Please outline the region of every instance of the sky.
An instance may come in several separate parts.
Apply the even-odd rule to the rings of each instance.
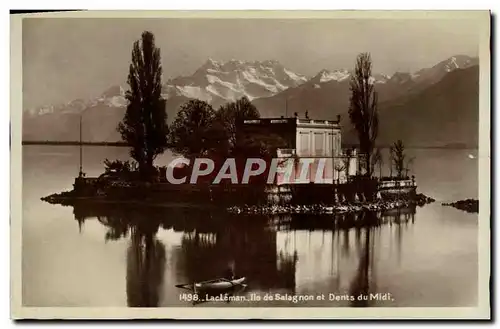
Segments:
[[[412,72],[425,67],[430,67],[451,56],[459,54],[478,56],[478,30],[467,21],[455,19],[440,20],[422,19],[405,20],[359,19],[251,19],[135,18],[24,18],[22,27],[23,105],[24,109],[67,102],[78,98],[85,99],[97,97],[112,85],[125,84],[130,61],[133,42],[138,39],[145,29],[155,33],[156,44],[161,50],[164,80],[181,75],[190,75],[209,58],[222,61],[233,59],[252,61],[274,59],[296,73],[312,76],[322,69],[351,69],[359,52],[371,52],[374,72],[392,74],[397,71]]]

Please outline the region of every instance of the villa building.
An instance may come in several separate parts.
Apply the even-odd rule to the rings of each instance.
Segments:
[[[286,167],[289,162],[299,163],[299,167],[294,166],[293,179],[289,182],[302,183],[312,182],[319,183],[345,182],[348,176],[356,175],[357,163],[357,158],[355,150],[350,154],[342,149],[340,115],[336,120],[315,120],[307,118],[264,118],[248,120],[244,120],[241,127],[244,134],[255,134],[276,135],[280,137],[283,145],[278,150],[278,157],[283,159],[280,166]],[[309,167],[308,174],[304,177],[301,173],[300,163],[307,162]],[[318,180],[317,172],[321,162],[325,165],[320,180]]]

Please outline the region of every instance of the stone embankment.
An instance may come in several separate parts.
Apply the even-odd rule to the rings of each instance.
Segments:
[[[228,211],[232,213],[241,214],[325,214],[346,213],[366,211],[384,211],[401,208],[406,208],[417,205],[422,206],[426,204],[434,202],[435,200],[422,194],[417,194],[415,198],[411,200],[394,200],[388,201],[380,200],[373,202],[369,202],[348,204],[326,205],[249,205],[228,207]]]

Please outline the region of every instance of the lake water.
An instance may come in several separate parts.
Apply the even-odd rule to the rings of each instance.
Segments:
[[[155,307],[182,306],[191,307],[191,302],[182,299],[187,291],[176,288],[176,284],[205,280],[222,276],[228,264],[233,263],[236,275],[248,277],[248,287],[236,295],[246,297],[247,301],[211,302],[200,304],[194,307],[224,306],[476,306],[478,297],[478,216],[449,207],[441,207],[441,202],[478,197],[478,168],[475,150],[445,150],[421,149],[407,150],[415,159],[412,172],[417,177],[418,191],[437,199],[436,203],[417,208],[414,213],[384,218],[384,224],[371,227],[336,228],[331,217],[278,217],[229,215],[218,212],[185,208],[165,209],[138,208],[125,205],[113,207],[67,207],[41,202],[40,197],[72,188],[73,179],[78,173],[79,154],[77,146],[23,146],[23,189],[22,300],[24,306],[144,306]],[[84,170],[90,177],[102,172],[104,159],[128,159],[128,150],[124,148],[84,147]],[[283,298],[294,296],[313,296],[315,300],[276,300],[277,294]],[[156,162],[165,165],[173,156],[166,154]],[[369,300],[357,300],[357,296],[377,295]],[[320,294],[325,294],[325,300],[316,300]]]

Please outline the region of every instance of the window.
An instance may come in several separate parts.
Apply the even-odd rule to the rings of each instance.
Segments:
[[[332,152],[335,145],[334,134],[332,133],[328,133],[328,135],[326,139],[326,150],[325,154],[328,156],[332,156],[334,153]]]
[[[314,136],[314,148],[315,152],[314,155],[316,156],[320,156],[324,155],[324,134],[322,133],[315,133]]]
[[[309,149],[309,133],[307,132],[302,132],[299,134],[300,140],[300,147],[299,152],[300,150],[300,155],[308,155],[310,150]]]
[[[341,137],[340,133],[337,133],[336,136],[336,148],[335,153],[336,155],[340,155],[341,153],[341,147],[342,149],[341,142]]]

